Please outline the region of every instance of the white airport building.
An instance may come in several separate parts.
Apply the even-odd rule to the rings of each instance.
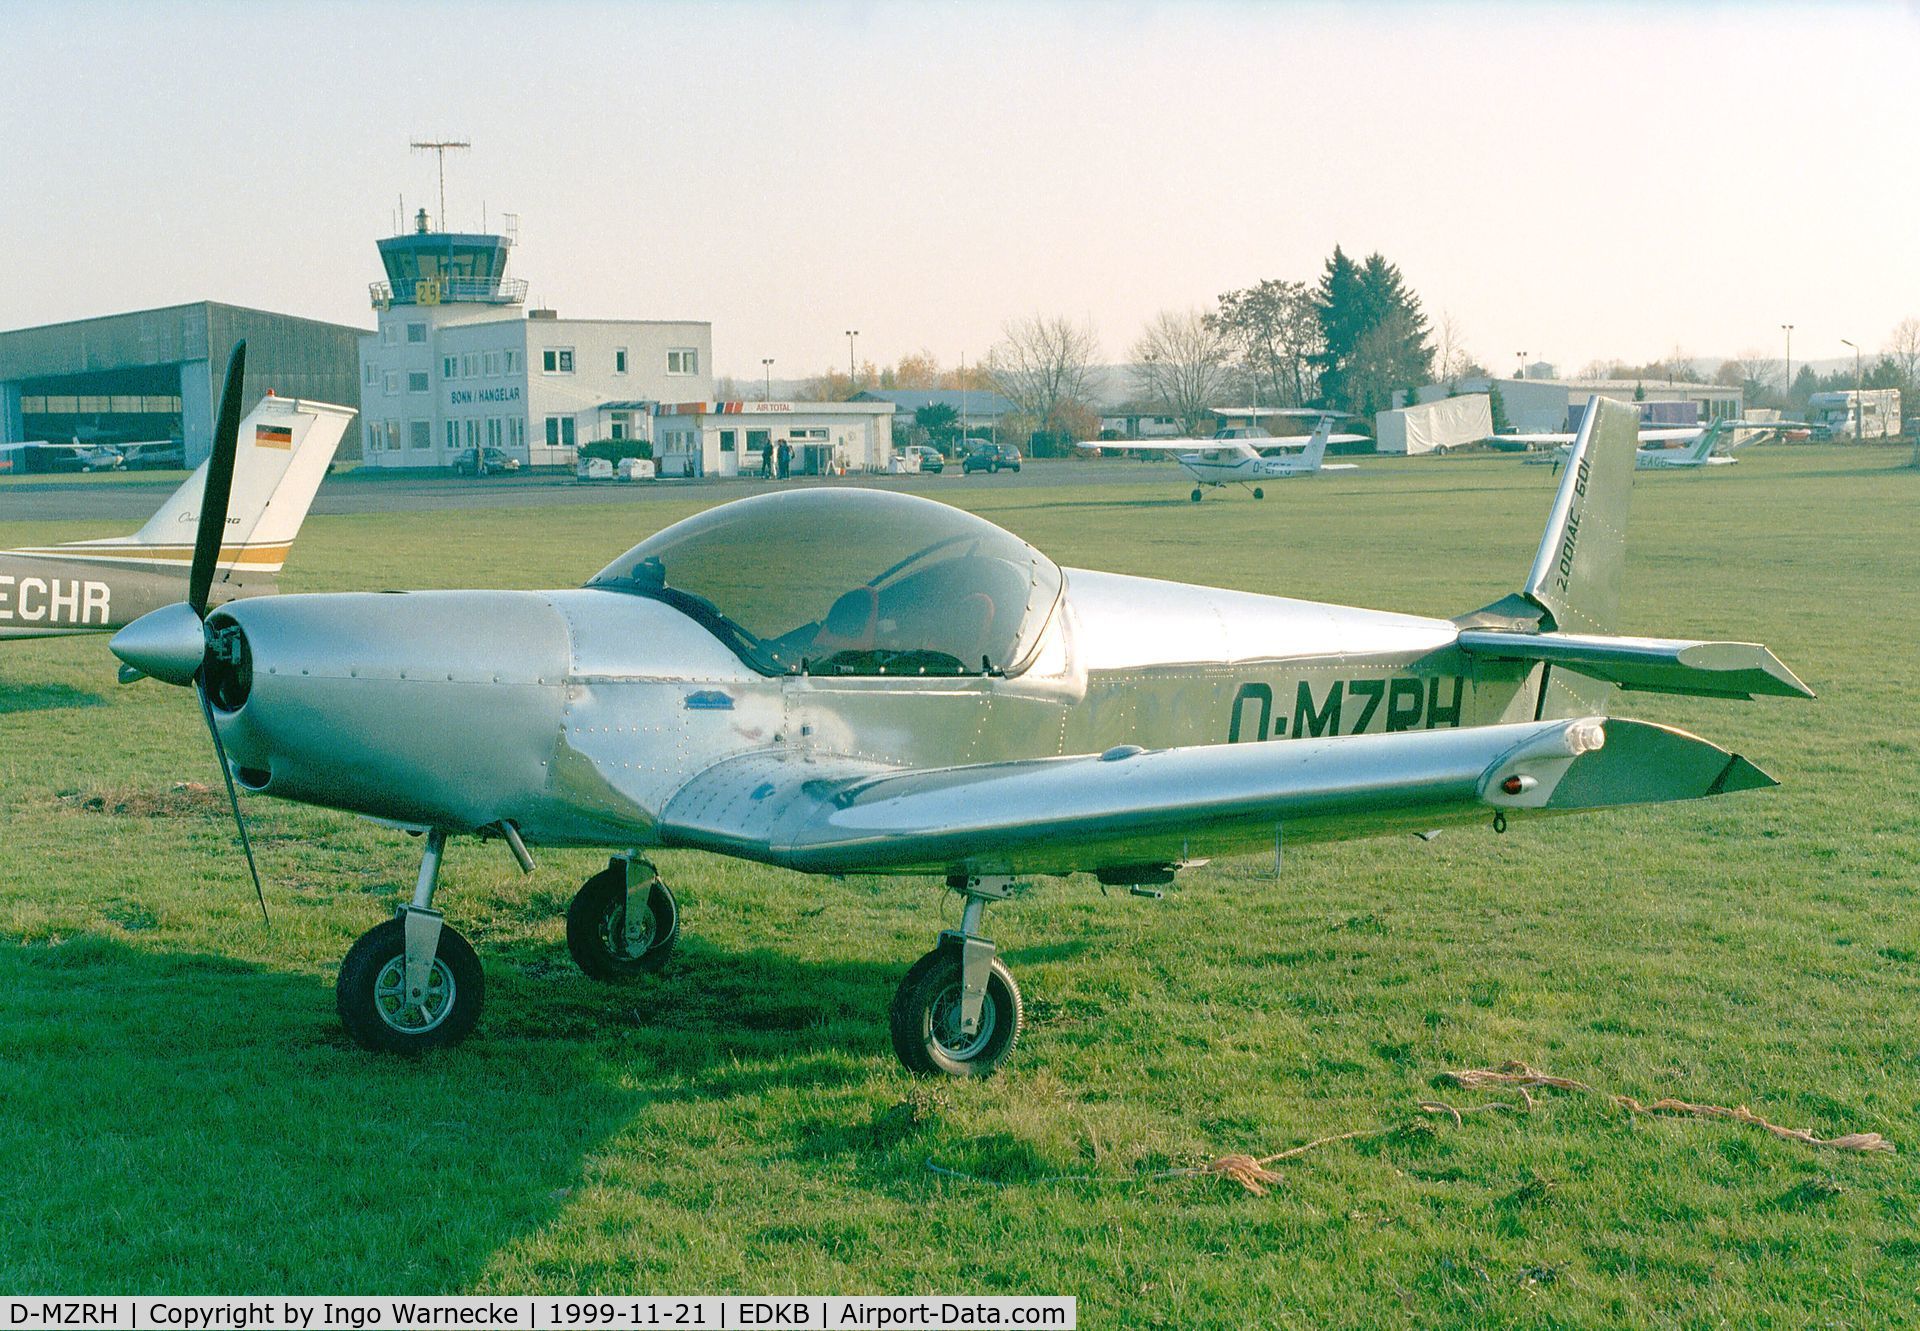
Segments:
[[[1589,402],[1597,396],[1638,404],[1644,419],[1653,424],[1702,424],[1725,418],[1738,419],[1743,413],[1744,391],[1736,386],[1679,382],[1620,380],[1577,380],[1468,377],[1448,383],[1429,385],[1416,390],[1419,404],[1432,403],[1458,394],[1488,394],[1497,389],[1508,423],[1519,433],[1547,433],[1577,429]]]
[[[790,448],[789,475],[829,475],[892,470],[894,456],[892,425],[896,405],[887,401],[816,402],[774,401],[700,401],[659,405],[651,421],[655,457],[660,477],[729,476],[758,473],[764,452],[785,442]],[[638,412],[621,422],[622,409],[644,405],[623,403],[609,409],[609,438],[614,427],[638,429]]]
[[[370,288],[379,326],[360,340],[362,465],[389,468],[449,467],[469,448],[495,448],[526,466],[572,466],[579,446],[611,435],[615,414],[601,410],[607,403],[629,404],[627,437],[647,439],[651,405],[713,396],[711,324],[698,321],[560,319],[552,310],[525,310],[526,283],[506,276],[513,236],[431,231],[422,210],[414,232],[377,242],[388,278]]]

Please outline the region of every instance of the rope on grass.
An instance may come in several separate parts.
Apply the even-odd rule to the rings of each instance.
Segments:
[[[1500,1067],[1444,1072],[1443,1079],[1469,1091],[1509,1088],[1518,1094],[1519,1102],[1493,1099],[1459,1107],[1436,1099],[1415,1102],[1421,1114],[1449,1117],[1462,1128],[1468,1115],[1494,1113],[1529,1114],[1540,1105],[1532,1091],[1546,1089],[1577,1092],[1602,1097],[1612,1105],[1636,1115],[1675,1115],[1731,1121],[1758,1127],[1779,1138],[1810,1146],[1862,1153],[1894,1153],[1897,1147],[1878,1132],[1859,1132],[1825,1140],[1806,1130],[1779,1126],[1743,1106],[1729,1107],[1663,1098],[1647,1104],[1624,1094],[1604,1092],[1585,1082],[1538,1072],[1521,1061],[1509,1061]],[[1021,1184],[1079,1183],[1126,1184],[1208,1176],[1232,1180],[1254,1196],[1264,1196],[1285,1177],[1270,1166],[1331,1144],[1376,1137],[1404,1130],[1408,1124],[1392,1123],[1325,1136],[1261,1158],[1244,1153],[1226,1153],[1200,1166],[1168,1169],[1140,1175],[1068,1174],[1016,1181]],[[927,1170],[942,1177],[999,1188],[1013,1187],[1017,1183],[968,1173],[928,1160]]]

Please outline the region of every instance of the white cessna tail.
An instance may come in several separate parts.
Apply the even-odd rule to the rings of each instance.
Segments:
[[[1732,465],[1737,459],[1716,455],[1715,449],[1728,440],[1729,431],[1736,426],[1745,426],[1747,422],[1722,420],[1705,427],[1666,427],[1640,430],[1639,440],[1660,442],[1679,441],[1678,446],[1636,448],[1634,465],[1636,470],[1687,469],[1708,466]],[[1568,460],[1575,436],[1564,432],[1497,436],[1504,441],[1517,441],[1532,444],[1559,444],[1553,452],[1529,457],[1524,461],[1537,465],[1551,463],[1556,469]]]
[[[217,583],[235,574],[276,574],[281,568],[355,411],[349,407],[268,395],[242,421],[226,526],[219,558]],[[192,562],[195,532],[206,482],[207,464],[203,462],[132,536],[84,541],[23,553],[54,554],[73,560],[185,568]]]
[[[1325,413],[1302,448],[1298,439],[1226,430],[1209,439],[1187,438],[1127,442],[1119,446],[1131,450],[1167,452],[1200,486],[1215,487],[1234,484],[1250,487],[1255,498],[1264,498],[1259,482],[1316,475],[1324,471],[1357,470],[1355,464],[1324,462],[1329,443],[1363,442],[1367,435],[1330,433],[1335,413]],[[1190,497],[1196,503],[1203,492],[1197,485]]]

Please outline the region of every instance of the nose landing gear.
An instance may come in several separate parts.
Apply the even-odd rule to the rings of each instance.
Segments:
[[[950,879],[950,884],[966,898],[960,930],[943,932],[935,947],[911,968],[897,990],[888,1015],[895,1052],[910,1072],[965,1077],[984,1077],[993,1074],[1014,1049],[1023,1020],[1021,991],[1007,967],[995,957],[995,945],[979,933],[987,903],[1007,897],[1016,885],[1009,875],[981,875]]]
[[[412,904],[359,938],[343,960],[336,985],[336,1008],[350,1036],[364,1048],[385,1052],[416,1053],[457,1043],[475,1028],[484,999],[484,977],[477,955],[464,937],[446,925],[431,904],[445,847],[445,830],[430,830]]]

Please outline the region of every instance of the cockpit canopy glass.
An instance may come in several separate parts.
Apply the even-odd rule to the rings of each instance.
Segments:
[[[675,524],[640,543],[595,576],[587,586],[649,597],[673,606],[705,626],[760,673],[857,676],[1017,674],[1032,656],[1061,591],[1059,567],[1025,542],[979,517],[932,501],[880,490],[824,488],[761,496],[726,504]]]

